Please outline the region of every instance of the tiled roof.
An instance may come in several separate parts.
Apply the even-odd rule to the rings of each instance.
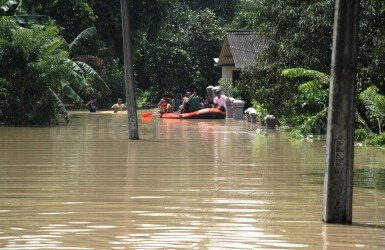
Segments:
[[[228,65],[233,65],[237,68],[243,68],[249,65],[255,64],[256,62],[257,53],[268,46],[268,42],[264,39],[254,34],[250,31],[228,31],[225,37],[224,42],[222,46],[221,53],[219,59],[219,65],[223,66]]]

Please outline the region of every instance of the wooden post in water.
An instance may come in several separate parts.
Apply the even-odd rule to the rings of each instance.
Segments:
[[[126,99],[128,106],[128,115],[129,135],[129,139],[139,139],[138,130],[137,108],[136,103],[135,85],[134,81],[133,66],[133,56],[132,49],[130,28],[129,17],[129,7],[128,0],[121,0],[121,12],[122,24],[123,46],[125,73]]]
[[[355,84],[356,80],[356,68],[358,37],[358,26],[359,0],[336,0],[335,9],[332,56],[331,67],[331,76],[327,130],[325,175],[324,184],[323,221],[327,223],[344,223],[348,224],[352,222],[353,171],[354,147]]]

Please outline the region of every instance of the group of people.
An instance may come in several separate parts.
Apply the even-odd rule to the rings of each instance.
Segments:
[[[169,99],[167,95],[163,95],[162,99],[159,101],[158,106],[160,114],[166,113],[170,113],[174,112],[181,113],[187,113],[196,111],[205,108],[218,108],[224,112],[226,107],[226,102],[227,96],[223,95],[220,89],[217,89],[215,95],[214,99],[210,96],[208,96],[204,99],[200,97],[194,91],[191,95],[191,92],[187,92],[183,95],[179,93],[171,100]]]
[[[112,109],[114,113],[116,113],[120,111],[123,111],[127,109],[126,105],[124,104],[123,103],[121,98],[118,98],[117,101],[117,103],[112,106],[111,109]],[[92,112],[96,112],[97,108],[97,99],[95,98],[93,98],[84,106],[88,107],[89,111]]]
[[[204,99],[200,97],[194,92],[187,92],[183,95],[179,93],[170,101],[167,95],[163,95],[162,99],[159,101],[158,106],[160,114],[166,113],[170,113],[174,112],[181,113],[187,113],[197,111],[204,108],[218,108],[224,112],[226,108],[226,102],[227,96],[223,95],[220,89],[217,89],[215,93],[215,97],[208,96]],[[128,109],[124,103],[123,105],[122,99],[118,97],[117,103],[111,107],[114,113]],[[93,98],[84,106],[88,107],[90,112],[96,112],[97,108],[97,98]]]

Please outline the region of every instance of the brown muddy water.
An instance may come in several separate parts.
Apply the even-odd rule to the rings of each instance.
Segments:
[[[206,249],[292,249],[296,248],[317,249],[345,249],[350,248],[385,249],[385,151],[372,148],[356,147],[353,225],[327,225],[321,222],[324,141],[304,142],[290,141],[286,133],[273,131],[257,134],[252,126],[241,121],[225,120],[162,120],[155,117],[151,120],[140,121],[140,141],[129,141],[125,114],[97,113],[73,113],[72,125],[49,128],[20,128],[0,127],[0,249]]]

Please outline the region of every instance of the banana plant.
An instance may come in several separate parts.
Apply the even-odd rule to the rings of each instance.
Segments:
[[[371,86],[359,94],[359,99],[364,106],[365,107],[366,115],[370,122],[376,122],[378,127],[378,132],[381,133],[383,124],[385,121],[385,96],[380,94],[379,93],[379,89],[375,86]]]
[[[93,86],[84,81],[79,81],[76,83],[81,84],[77,87],[84,90],[86,94],[90,94],[98,89],[103,93],[108,94],[112,93],[108,86],[100,75],[91,65],[97,66],[100,68],[104,68],[104,64],[103,60],[97,57],[90,55],[82,55],[80,52],[83,44],[94,37],[97,33],[96,27],[89,27],[81,32],[73,41],[67,44],[69,53],[74,64],[75,73],[74,74],[75,79],[84,79],[83,75],[84,76],[90,76],[97,80],[96,84]]]
[[[0,0],[0,16],[3,15],[11,16],[18,24],[24,27],[30,27],[35,24],[47,25],[53,22],[49,16],[45,15],[36,15],[35,10],[35,5],[33,0]],[[32,16],[28,12],[28,8],[30,4],[32,11]]]
[[[15,9],[13,8],[19,5],[19,1],[13,0],[0,0],[0,9],[2,13],[6,13],[13,9]]]

